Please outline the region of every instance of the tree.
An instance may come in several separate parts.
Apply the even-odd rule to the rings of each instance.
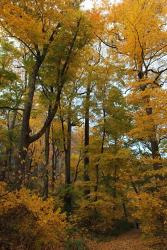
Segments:
[[[120,64],[123,60],[125,70],[127,77],[126,82],[130,89],[128,98],[133,106],[131,115],[134,117],[134,127],[129,135],[133,136],[140,141],[147,152],[151,152],[143,160],[147,170],[146,171],[150,177],[146,178],[145,186],[145,192],[152,192],[153,197],[159,194],[157,199],[164,201],[163,195],[160,195],[163,189],[165,182],[163,177],[165,164],[163,164],[163,160],[164,156],[161,152],[161,143],[165,138],[162,131],[164,128],[164,119],[166,116],[163,110],[157,108],[161,98],[166,95],[166,91],[164,88],[165,77],[167,69],[165,61],[166,57],[166,34],[164,17],[166,9],[166,3],[163,1],[130,1],[126,0],[110,9],[113,10],[109,13],[108,18],[110,25],[108,29],[108,42],[103,41],[110,49],[113,56]],[[157,224],[156,231],[159,231],[160,238],[165,234],[163,214],[162,216],[157,213],[156,219],[153,223]],[[159,244],[163,247],[163,243],[160,239]],[[157,233],[153,236],[157,237]]]
[[[71,63],[72,55],[76,54],[76,51],[84,46],[89,36],[89,31],[87,32],[84,26],[88,24],[84,16],[77,5],[73,5],[70,0],[62,3],[58,1],[31,1],[26,2],[21,0],[16,2],[11,0],[7,4],[6,0],[1,2],[1,24],[3,31],[11,37],[15,39],[26,47],[31,55],[32,59],[31,70],[30,68],[28,85],[25,94],[23,115],[20,138],[19,149],[20,161],[24,181],[24,166],[26,163],[27,150],[30,144],[42,136],[52,121],[57,111],[62,89],[66,81],[67,73],[69,69],[69,64]],[[29,123],[33,105],[34,95],[36,91],[37,81],[41,68],[49,55],[53,47],[56,49],[59,47],[59,51],[56,53],[63,52],[65,54],[59,54],[58,64],[56,69],[57,73],[57,77],[54,83],[56,90],[55,98],[48,111],[48,114],[44,123],[40,130],[32,136]],[[85,35],[84,43],[78,33],[80,32],[80,36]],[[64,41],[63,45],[64,47],[62,52],[60,46],[63,40]],[[18,26],[18,30],[14,28]],[[81,27],[83,28],[81,32]]]

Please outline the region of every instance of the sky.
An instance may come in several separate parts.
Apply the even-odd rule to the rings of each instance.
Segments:
[[[84,4],[84,8],[89,9],[92,7],[92,1],[90,0],[85,0]]]
[[[84,4],[83,4],[85,9],[90,9],[93,5],[93,0],[85,0]],[[119,2],[121,0],[110,0],[111,3]],[[94,2],[100,2],[100,0],[96,0],[97,1],[94,0]],[[102,1],[104,0],[101,0]]]

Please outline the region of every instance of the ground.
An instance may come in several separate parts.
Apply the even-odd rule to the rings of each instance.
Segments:
[[[134,230],[117,237],[116,237],[111,240],[106,242],[102,242],[98,243],[94,241],[91,241],[89,245],[91,250],[149,250],[149,248],[145,246],[144,242],[141,238],[141,234],[136,230]]]

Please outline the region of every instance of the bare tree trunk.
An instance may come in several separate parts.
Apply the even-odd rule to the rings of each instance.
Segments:
[[[49,162],[49,156],[50,144],[49,140],[50,132],[50,126],[46,129],[45,136],[45,162],[44,177],[44,184],[43,195],[44,199],[47,199],[48,198],[49,188],[49,172],[48,168]]]
[[[85,111],[85,126],[84,130],[85,134],[84,141],[85,152],[84,159],[84,173],[83,178],[85,182],[91,181],[88,173],[89,166],[89,162],[88,149],[89,143],[90,123],[90,92],[91,94],[90,84],[88,84],[87,87],[86,94]],[[90,188],[86,187],[84,191],[85,195],[88,195],[90,192]]]
[[[51,183],[52,188],[52,192],[54,192],[55,182],[55,176],[56,172],[55,174],[56,168],[56,163],[55,165],[56,161],[55,146],[55,142],[53,134],[53,126],[52,128],[52,177],[51,181],[52,185]]]
[[[42,62],[41,61],[40,59],[36,59],[36,62],[34,66],[33,71],[29,79],[28,92],[25,101],[24,109],[23,114],[23,118],[22,122],[20,139],[19,146],[19,166],[22,172],[22,176],[20,176],[19,185],[20,183],[21,182],[25,183],[26,167],[26,159],[29,143],[29,135],[31,131],[30,130],[30,126],[29,124],[32,107],[35,89],[36,85],[36,81],[39,70],[40,67]]]
[[[69,214],[71,213],[72,209],[72,200],[70,191],[71,187],[71,140],[72,130],[71,113],[71,104],[70,102],[69,107],[67,121],[67,136],[65,130],[63,117],[60,114],[61,123],[62,127],[63,141],[64,150],[65,158],[65,187],[64,204],[64,210]]]
[[[71,120],[70,116],[68,117],[67,126],[67,145],[65,153],[65,167],[66,165],[65,174],[65,182],[66,184],[70,184],[71,182],[71,171],[70,173],[71,167],[70,169],[71,163],[71,135],[72,131]]]
[[[67,190],[66,191],[64,198],[64,206],[66,212],[67,210],[67,213],[71,213],[72,209],[72,199],[70,191],[71,183],[71,139],[72,129],[71,118],[71,114],[69,114],[67,122],[67,144],[65,152],[65,185]]]

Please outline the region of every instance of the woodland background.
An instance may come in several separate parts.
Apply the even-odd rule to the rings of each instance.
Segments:
[[[81,6],[82,0],[0,0],[0,191],[0,249],[70,249],[87,249],[85,238],[90,237],[104,238],[109,235],[116,235],[135,227],[139,227],[148,246],[153,249],[166,250],[167,222],[167,77],[167,0],[124,0],[116,4],[104,1],[90,10],[84,10]]]

